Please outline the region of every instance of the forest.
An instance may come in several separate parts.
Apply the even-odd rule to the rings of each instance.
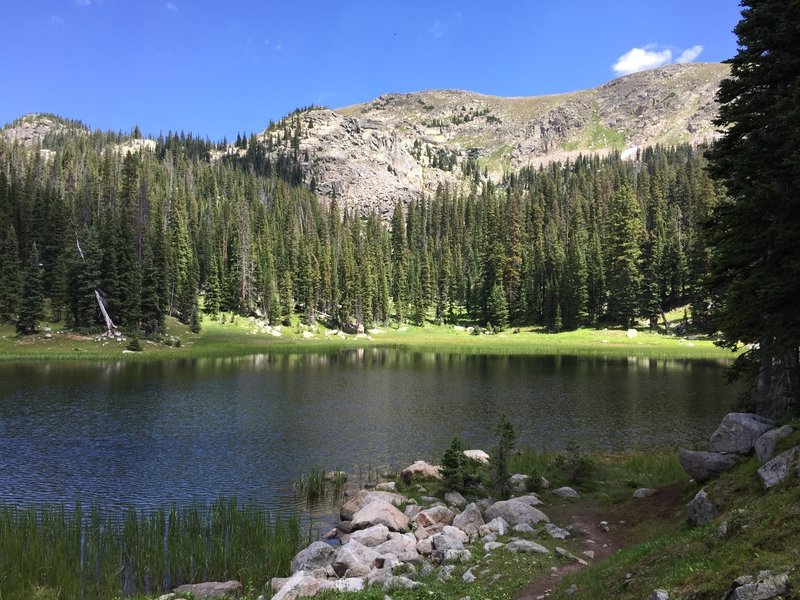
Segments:
[[[152,146],[126,146],[125,142],[142,137],[137,128],[128,135],[68,130],[46,136],[36,147],[0,139],[0,320],[15,323],[19,334],[33,333],[42,322],[64,320],[73,328],[100,331],[109,324],[158,339],[170,314],[199,329],[202,313],[259,314],[272,323],[319,320],[349,330],[392,322],[471,322],[492,330],[520,324],[539,324],[554,332],[600,323],[627,326],[642,318],[654,328],[667,310],[689,304],[693,326],[707,328],[712,300],[703,284],[710,266],[704,225],[723,192],[705,170],[704,149],[685,146],[647,148],[630,160],[593,156],[507,174],[495,184],[473,168],[459,189],[442,188],[409,204],[396,204],[389,223],[376,214],[359,214],[316,196],[313,176],[307,182],[298,164],[291,116],[274,126],[280,146],[276,152],[272,135],[240,137],[231,148],[182,133],[160,136]]]

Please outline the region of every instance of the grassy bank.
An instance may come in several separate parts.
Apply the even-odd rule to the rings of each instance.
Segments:
[[[53,324],[36,335],[17,337],[11,325],[0,326],[0,360],[128,360],[214,357],[283,352],[334,352],[344,349],[374,347],[450,353],[528,355],[570,355],[608,357],[641,357],[665,359],[731,359],[733,355],[729,351],[716,347],[711,340],[686,338],[641,331],[631,339],[623,329],[584,329],[556,334],[545,333],[541,329],[528,327],[506,330],[498,334],[474,335],[463,327],[428,325],[424,327],[408,326],[379,328],[360,335],[335,334],[321,326],[309,329],[296,323],[277,331],[265,328],[255,319],[243,317],[232,319],[229,315],[225,321],[205,319],[200,333],[196,334],[174,319],[168,319],[168,344],[141,340],[142,352],[129,352],[127,339],[110,340],[97,334],[88,335],[68,330],[59,324]]]
[[[0,506],[0,597],[4,600],[106,599],[150,594],[157,596],[183,583],[236,579],[255,597],[266,589],[272,577],[287,573],[290,559],[308,540],[297,519],[280,520],[254,505],[237,504],[235,500],[220,500],[209,507],[195,506],[144,513],[132,510],[113,514],[98,507],[85,511],[80,508]]]

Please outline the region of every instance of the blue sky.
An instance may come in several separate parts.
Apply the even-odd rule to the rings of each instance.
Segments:
[[[593,87],[628,71],[681,60],[720,61],[735,55],[737,42],[731,31],[741,16],[738,3],[732,0],[588,1],[521,0],[514,2],[331,1],[183,0],[10,0],[5,3],[0,29],[0,125],[29,112],[52,112],[83,121],[96,128],[128,131],[137,123],[145,133],[187,130],[214,139],[235,138],[237,132],[257,132],[296,107],[315,104],[337,107],[363,102],[388,92],[407,92],[433,88],[457,88],[504,96],[543,95]]]

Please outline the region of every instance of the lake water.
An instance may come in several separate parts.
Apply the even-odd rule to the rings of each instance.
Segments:
[[[291,483],[312,467],[339,468],[355,473],[383,463],[401,468],[416,458],[436,459],[457,434],[469,447],[490,449],[495,440],[491,430],[502,412],[515,426],[521,444],[557,450],[573,439],[585,449],[620,449],[695,444],[706,438],[734,401],[735,389],[725,384],[720,362],[558,357],[469,356],[384,350],[354,350],[333,354],[274,355],[148,363],[77,363],[0,364],[0,502],[101,502],[107,505],[148,507],[231,496],[258,501],[282,511],[298,508]]]

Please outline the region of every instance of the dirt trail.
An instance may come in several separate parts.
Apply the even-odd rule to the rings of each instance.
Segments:
[[[560,502],[545,509],[552,522],[562,527],[571,527],[573,539],[580,540],[582,551],[575,554],[591,565],[602,561],[619,550],[643,541],[637,534],[638,526],[647,521],[675,519],[683,504],[683,498],[678,485],[659,489],[653,496],[637,500],[633,499],[617,505],[599,507],[582,503],[571,503]],[[533,581],[518,593],[515,600],[542,600],[547,599],[563,578],[589,566],[574,562],[566,562],[557,566],[550,572]],[[593,558],[583,554],[583,550],[595,553]]]

